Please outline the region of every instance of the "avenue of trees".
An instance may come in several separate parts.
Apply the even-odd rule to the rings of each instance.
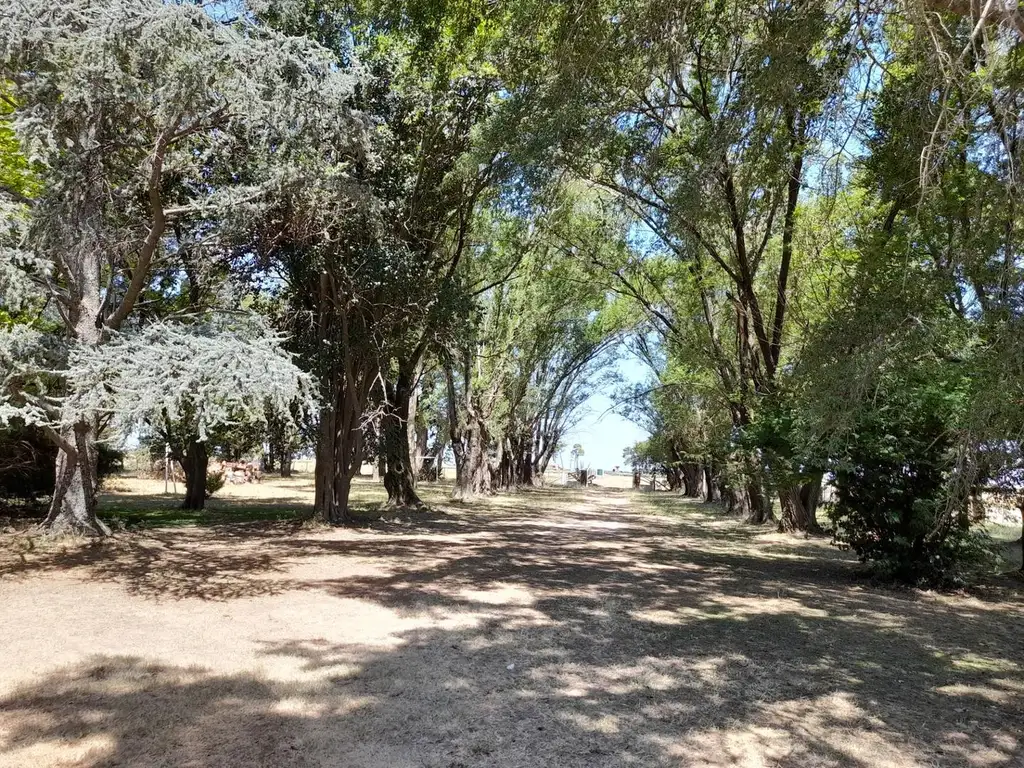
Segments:
[[[817,533],[823,481],[835,489],[827,511],[835,538],[898,579],[939,581],[963,577],[983,547],[974,526],[986,498],[1019,499],[1024,419],[1024,264],[1018,251],[1024,22],[1011,6],[910,0],[765,2],[626,0],[407,0],[272,0],[202,3],[151,0],[11,0],[0,13],[0,443],[46,440],[57,451],[47,529],[105,533],[95,511],[100,447],[141,431],[171,445],[188,475],[186,505],[202,507],[210,445],[251,424],[281,462],[300,444],[315,448],[315,515],[331,524],[348,521],[351,482],[365,461],[379,466],[391,505],[417,507],[417,482],[452,455],[461,498],[540,482],[591,391],[608,386],[626,349],[649,369],[649,381],[618,391],[619,409],[651,434],[630,453],[636,467],[661,469],[678,492],[716,502],[752,523]]]

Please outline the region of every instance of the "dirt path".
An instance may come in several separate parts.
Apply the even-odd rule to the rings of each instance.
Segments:
[[[0,560],[0,766],[342,766],[348,768],[519,766],[1024,766],[1024,604],[873,590],[850,580],[851,564],[822,544],[761,534],[693,507],[679,518],[644,514],[643,497],[605,491],[585,495],[539,491],[406,524],[389,522],[358,532],[306,529],[289,524],[162,530],[63,553],[36,550]]]

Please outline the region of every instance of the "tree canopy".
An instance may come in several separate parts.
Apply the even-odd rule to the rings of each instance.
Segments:
[[[975,521],[986,494],[1021,494],[1024,268],[1019,252],[1022,23],[1014,10],[956,3],[761,3],[630,0],[400,2],[267,0],[224,4],[118,0],[16,1],[0,15],[0,424],[42,430],[59,450],[49,527],[104,532],[96,516],[97,449],[147,425],[174,435],[200,506],[212,431],[244,422],[260,425],[279,454],[306,440],[317,454],[315,515],[330,523],[348,522],[351,482],[366,461],[380,467],[392,506],[419,507],[418,478],[453,460],[459,497],[541,483],[595,391],[615,391],[618,410],[651,435],[627,454],[637,469],[662,472],[673,491],[715,502],[752,523],[832,536],[898,579],[940,582],[964,578],[982,545]],[[615,385],[623,357],[645,372],[646,382]]]

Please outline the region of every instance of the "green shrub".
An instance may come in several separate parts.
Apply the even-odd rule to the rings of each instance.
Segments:
[[[208,472],[207,474],[205,486],[207,499],[212,496],[221,489],[222,489],[225,483],[225,476],[223,472]]]
[[[42,430],[31,426],[14,425],[0,430],[0,498],[32,502],[50,496],[54,488],[57,447]],[[100,480],[122,469],[123,453],[100,444],[98,448],[98,475]]]
[[[13,426],[0,430],[0,498],[33,501],[52,493],[55,481],[55,464],[57,449],[50,439],[37,427]]]
[[[939,387],[915,388],[907,383],[903,389],[881,394],[858,414],[856,428],[851,430],[835,477],[836,497],[826,512],[833,524],[833,537],[839,546],[853,550],[862,561],[872,564],[875,575],[883,579],[924,586],[957,586],[970,580],[980,571],[988,567],[990,548],[983,533],[971,529],[966,504],[948,510],[947,483],[951,466],[951,422],[953,398]]]

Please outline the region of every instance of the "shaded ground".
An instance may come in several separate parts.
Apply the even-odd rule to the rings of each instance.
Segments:
[[[10,541],[0,558],[0,618],[5,664],[0,669],[0,766],[345,766],[353,768],[511,766],[1024,766],[1024,601],[1012,590],[987,599],[877,590],[852,579],[853,563],[824,544],[755,531],[681,499],[655,516],[649,497],[622,492],[535,491],[420,516],[395,514],[357,530],[325,530],[296,521],[237,523],[248,508],[239,491],[225,494],[205,527],[150,528],[95,546],[40,547]],[[300,508],[308,490],[299,482],[264,487],[254,509]],[[147,494],[119,502],[122,514],[159,515],[166,502]]]

